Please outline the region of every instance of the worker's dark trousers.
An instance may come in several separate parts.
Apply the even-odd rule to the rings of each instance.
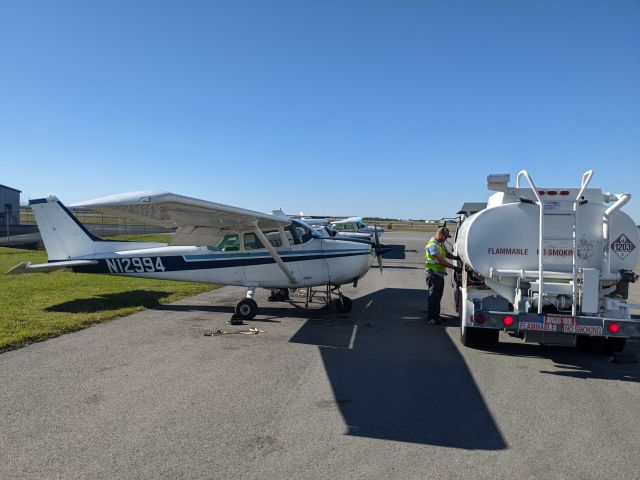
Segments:
[[[440,316],[440,305],[444,287],[444,277],[431,272],[432,271],[426,271],[426,281],[428,293],[427,314],[427,320],[433,319],[438,320]]]

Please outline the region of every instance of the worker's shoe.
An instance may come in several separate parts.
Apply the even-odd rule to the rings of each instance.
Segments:
[[[443,325],[447,323],[445,318],[439,317],[436,319],[427,319],[427,323],[433,325]]]

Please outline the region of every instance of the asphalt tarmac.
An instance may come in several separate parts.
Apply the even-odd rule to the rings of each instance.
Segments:
[[[565,479],[640,478],[640,364],[615,364],[606,356],[586,356],[573,349],[526,344],[501,334],[501,345],[490,352],[462,347],[449,287],[442,306],[450,321],[443,327],[424,323],[425,285],[422,266],[424,234],[386,232],[382,241],[398,246],[385,263],[384,276],[374,269],[356,287],[343,289],[354,301],[354,310],[345,316],[317,305],[306,311],[301,304],[267,303],[266,292],[258,292],[259,316],[242,327],[225,324],[244,290],[227,287],[0,355],[0,479],[74,478],[357,479],[480,478]],[[252,327],[265,331],[256,335],[204,336],[205,332],[243,330]],[[640,354],[639,342],[631,341],[626,349]],[[631,297],[640,300],[634,284]]]

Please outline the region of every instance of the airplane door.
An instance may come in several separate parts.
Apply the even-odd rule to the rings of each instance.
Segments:
[[[290,258],[297,261],[287,263],[298,269],[295,273],[301,279],[304,286],[319,285],[329,283],[329,268],[327,260],[323,257],[325,246],[323,241],[318,237],[318,233],[312,230],[306,225],[294,222],[293,226],[285,228],[285,234],[291,246]]]
[[[296,245],[291,250],[296,252],[295,257],[301,259],[295,263],[299,269],[304,286],[324,284],[329,284],[329,265],[324,255],[326,249],[325,242],[319,239],[312,239],[302,244]]]
[[[329,284],[331,279],[331,273],[329,261],[323,256],[319,266],[321,274],[324,279],[324,283]],[[321,240],[316,240],[321,244],[321,248],[324,254],[328,251],[331,247],[331,242],[325,242]]]
[[[244,267],[244,274],[247,284],[253,283],[257,286],[273,286],[284,287],[290,283],[288,278],[281,269],[279,265],[273,260],[270,254],[253,232],[247,232],[243,234],[243,239],[246,259],[251,261],[251,264]],[[296,278],[300,278],[301,274],[297,262],[292,262],[291,247],[288,243],[283,241],[282,231],[275,230],[263,232],[274,248],[284,261],[287,268],[291,270]]]

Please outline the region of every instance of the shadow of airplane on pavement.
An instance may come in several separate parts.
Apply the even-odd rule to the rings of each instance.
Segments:
[[[296,343],[318,345],[339,408],[347,425],[348,435],[467,449],[488,450],[502,450],[507,446],[465,362],[443,328],[427,325],[419,312],[424,305],[424,290],[386,288],[355,300],[351,319],[339,318],[333,322],[311,319],[305,323],[290,341]]]

